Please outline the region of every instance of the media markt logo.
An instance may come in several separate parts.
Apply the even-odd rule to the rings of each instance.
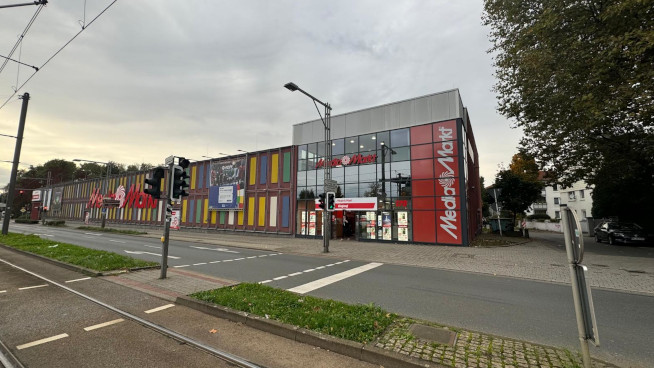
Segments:
[[[92,192],[88,202],[86,208],[102,208],[104,198],[112,199],[120,201],[119,208],[133,207],[140,208],[156,208],[158,204],[158,200],[149,195],[142,192],[138,184],[132,184],[127,194],[125,188],[122,184],[118,187],[115,193],[109,192],[108,194],[104,195],[100,193],[100,188],[95,188]]]
[[[332,167],[345,166],[357,164],[362,164],[375,163],[377,158],[376,154],[363,155],[361,154],[356,154],[351,157],[346,155],[341,158],[334,158],[331,162],[330,166]],[[324,159],[320,159],[316,164],[315,168],[317,169],[325,165]]]
[[[444,212],[444,216],[440,216],[441,223],[440,227],[448,233],[453,238],[458,240],[459,229],[457,227],[457,218],[456,203],[457,189],[455,185],[455,172],[454,168],[455,160],[454,155],[455,143],[453,140],[453,129],[443,127],[439,127],[439,138],[443,141],[450,140],[443,143],[441,148],[437,152],[438,156],[437,161],[445,170],[440,173],[438,181],[443,188],[444,194],[440,199],[447,210]]]

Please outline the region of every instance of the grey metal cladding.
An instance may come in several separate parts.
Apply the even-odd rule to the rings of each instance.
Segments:
[[[345,137],[360,135],[369,133],[373,131],[372,124],[372,109],[364,110],[351,114],[345,114]]]
[[[341,138],[345,137],[346,131],[346,119],[347,115],[340,115],[332,117],[331,122],[331,138],[334,139]],[[324,140],[324,135],[323,138]]]
[[[464,108],[460,98],[458,89],[455,89],[434,94],[397,102],[344,114],[337,115],[332,117],[332,125],[331,138],[334,139],[366,134],[375,132],[419,125],[432,122],[460,118],[465,116]],[[322,141],[324,137],[324,129],[320,119],[312,121],[294,125],[293,134],[293,144],[297,145]]]

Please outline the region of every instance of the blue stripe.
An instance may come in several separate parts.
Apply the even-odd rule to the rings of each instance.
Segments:
[[[289,223],[290,205],[290,198],[289,196],[285,196],[283,197],[282,210],[282,227],[285,228],[289,227]]]
[[[193,223],[194,221],[194,212],[195,214],[194,207],[195,201],[193,200],[188,200],[189,208],[188,224],[189,223]]]
[[[198,173],[197,185],[197,189],[202,189],[203,186],[204,170],[202,167],[203,166],[198,165],[198,168],[196,169]]]
[[[267,181],[267,173],[268,157],[266,156],[261,156],[260,159],[260,184],[265,184]]]

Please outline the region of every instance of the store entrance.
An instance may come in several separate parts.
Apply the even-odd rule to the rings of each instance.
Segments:
[[[332,224],[333,228],[332,232],[333,238],[343,240],[356,240],[356,212],[350,211],[332,211],[333,217],[333,222]]]

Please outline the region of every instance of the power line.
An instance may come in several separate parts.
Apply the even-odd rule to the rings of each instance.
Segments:
[[[40,13],[44,6],[45,5],[40,5],[37,9],[32,17],[19,37],[17,41],[10,52],[7,58],[12,58],[13,54],[20,44],[29,30]],[[4,60],[6,61],[0,67],[0,72],[1,74],[5,67],[8,62],[8,60]]]
[[[9,101],[36,75],[42,69],[67,46],[74,40],[92,24],[102,15],[114,4],[119,0],[114,0],[95,17],[84,27],[67,42],[49,58],[24,82],[21,86],[16,88],[15,92],[0,106],[0,110],[6,106]]]
[[[9,61],[12,61],[17,63],[23,65],[30,67],[36,70],[37,72],[39,69],[39,68],[35,66],[24,63],[17,60],[11,59],[11,58],[6,56],[0,55],[0,58],[3,58]]]

